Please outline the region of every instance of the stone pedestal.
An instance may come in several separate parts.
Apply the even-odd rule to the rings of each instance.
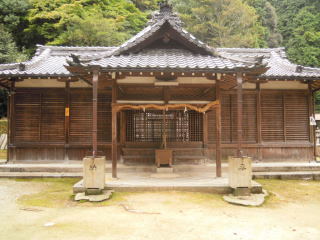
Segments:
[[[229,157],[228,162],[228,167],[229,171],[228,176],[230,188],[231,187],[235,189],[240,188],[251,188],[252,184],[252,159],[248,157]]]
[[[83,160],[83,180],[84,188],[87,189],[92,189],[103,190],[105,185],[105,157],[98,157],[94,158],[90,157],[85,157]]]

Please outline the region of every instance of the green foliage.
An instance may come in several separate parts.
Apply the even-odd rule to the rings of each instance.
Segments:
[[[301,9],[297,15],[294,19],[292,23],[294,27],[293,36],[288,42],[288,54],[293,60],[299,64],[311,66],[320,66],[320,14],[319,10],[314,7],[306,7]]]
[[[5,30],[4,26],[0,24],[0,64],[14,62],[19,62],[23,61],[27,59],[27,56],[23,53],[19,52],[14,42],[11,34]],[[5,117],[7,114],[7,100],[8,94],[6,90],[2,89],[0,89],[0,118]],[[0,125],[0,130],[2,130],[1,126]]]
[[[25,35],[24,35],[22,30],[26,27],[27,24],[26,17],[27,12],[30,7],[29,1],[27,0],[0,0],[0,24],[4,25],[6,30],[7,31],[13,35],[14,40],[18,46],[19,47],[23,47],[26,42]]]
[[[258,17],[254,8],[239,0],[228,0],[224,1],[216,0],[173,0],[172,2],[179,13],[182,19],[186,23],[186,28],[200,39],[214,47],[258,47],[266,45],[263,38],[265,28],[257,21]]]
[[[7,119],[1,119],[0,122],[0,135],[3,134],[7,134],[7,128],[8,124]]]
[[[316,110],[315,108],[316,113],[320,113],[320,92],[318,91],[316,91],[314,96],[315,100]]]
[[[259,17],[258,19],[261,23],[266,29],[264,38],[267,43],[268,47],[279,47],[282,41],[282,37],[278,29],[278,17],[275,9],[273,5],[267,0],[245,0],[250,6],[254,7]]]
[[[81,45],[96,43],[102,44],[106,43],[119,44],[125,39],[139,31],[146,24],[146,16],[131,3],[125,0],[50,0],[46,1],[38,0],[32,0],[32,8],[29,10],[28,19],[30,23],[26,31],[30,36],[31,34],[37,43],[47,44],[60,44],[69,45],[75,42],[75,38],[80,36],[85,42],[77,41]],[[101,38],[106,36],[108,30],[110,35],[106,41],[102,41]],[[103,29],[103,24],[106,24],[106,29]],[[86,27],[93,27],[94,29],[86,29]],[[71,33],[71,36],[66,36]],[[87,37],[89,33],[91,36]]]
[[[160,1],[156,0],[132,0],[132,1],[135,5],[138,8],[142,11],[154,11],[158,9],[158,2]]]
[[[65,44],[77,46],[110,46],[117,45],[123,42],[131,36],[128,32],[123,31],[124,25],[123,23],[117,23],[116,19],[110,18],[105,18],[99,13],[95,14],[91,14],[82,18],[77,18],[67,27],[67,31],[60,34],[51,44],[60,45]]]
[[[284,40],[284,44],[286,44],[292,36],[293,30],[294,32],[294,27],[292,23],[292,21],[301,9],[307,6],[311,6],[311,1],[315,1],[313,0],[281,0],[283,1],[275,0],[269,0],[271,3],[276,9],[276,11],[279,17],[279,29],[282,35]]]
[[[26,56],[22,53],[19,52],[14,41],[13,40],[12,35],[8,32],[5,29],[3,25],[0,25],[0,63],[19,62],[20,62],[26,59]]]

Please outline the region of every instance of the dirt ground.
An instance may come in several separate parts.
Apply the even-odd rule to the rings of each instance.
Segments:
[[[144,239],[163,240],[179,239],[188,240],[218,240],[222,239],[235,240],[264,240],[268,239],[277,240],[320,240],[320,182],[310,181],[288,181],[266,180],[260,181],[271,194],[264,205],[257,208],[236,206],[225,203],[220,195],[198,193],[174,192],[116,193],[111,201],[97,204],[89,203],[76,203],[71,200],[71,187],[74,181],[69,179],[49,180],[12,180],[0,179],[0,239],[10,240],[27,239],[36,240],[49,239],[106,240],[140,240]]]

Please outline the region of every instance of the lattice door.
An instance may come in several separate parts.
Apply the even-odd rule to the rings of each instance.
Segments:
[[[126,111],[127,118],[126,139],[129,142],[162,142],[162,136],[166,130],[167,142],[181,142],[202,141],[203,137],[203,121],[202,114],[193,111],[189,111],[185,112],[182,110],[170,110],[165,113],[165,122],[164,120],[164,116],[162,111],[155,110],[137,111],[133,111],[129,110],[131,111]],[[164,121],[166,125],[164,128]]]

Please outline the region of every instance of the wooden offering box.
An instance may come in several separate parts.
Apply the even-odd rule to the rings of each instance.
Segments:
[[[160,167],[162,165],[168,165],[170,168],[172,165],[172,152],[174,151],[167,149],[157,149],[156,151],[155,149],[155,153],[156,163],[157,167]]]

